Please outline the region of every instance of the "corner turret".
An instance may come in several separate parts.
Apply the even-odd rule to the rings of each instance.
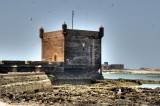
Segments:
[[[43,38],[44,32],[44,30],[42,26],[39,30],[39,37],[42,38]]]
[[[99,27],[99,36],[102,38],[104,35],[104,29],[102,25]]]
[[[62,24],[62,30],[64,35],[68,34],[67,33],[67,25],[64,21],[64,24]]]

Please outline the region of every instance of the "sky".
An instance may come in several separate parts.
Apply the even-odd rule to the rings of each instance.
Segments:
[[[67,24],[68,29],[72,29],[72,10],[74,10],[74,29],[98,31],[101,24],[104,28],[104,36],[102,39],[102,62],[109,62],[109,64],[124,64],[125,68],[133,69],[144,68],[160,68],[160,11],[160,0],[0,0],[0,60],[41,60],[41,40],[39,37],[39,28],[42,26],[46,32],[61,30],[64,20]]]

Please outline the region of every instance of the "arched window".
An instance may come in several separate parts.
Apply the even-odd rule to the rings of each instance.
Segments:
[[[57,56],[55,54],[54,59],[54,61],[57,61]]]

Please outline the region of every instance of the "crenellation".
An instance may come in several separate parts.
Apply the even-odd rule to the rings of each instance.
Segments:
[[[101,25],[99,29],[99,36],[100,38],[104,36],[104,29],[102,25]]]
[[[68,31],[67,29],[67,25],[64,21],[64,24],[62,24],[62,29],[64,36],[66,35]]]
[[[29,65],[48,65],[50,63],[47,61],[27,61]]]
[[[8,60],[2,60],[2,63],[8,65],[24,65],[25,63],[25,61],[20,61]]]
[[[41,27],[39,31],[39,37],[42,38],[43,38],[44,34],[44,29]]]

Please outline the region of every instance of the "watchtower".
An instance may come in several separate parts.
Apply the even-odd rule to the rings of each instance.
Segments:
[[[64,69],[63,74],[61,74],[63,77],[57,77],[61,79],[66,78],[77,78],[84,79],[89,78],[94,79],[94,78],[98,79],[101,77],[102,79],[101,66],[101,40],[104,35],[104,29],[101,25],[99,28],[99,31],[89,31],[83,30],[67,29],[67,25],[64,21],[64,24],[62,24],[62,30],[50,32],[44,32],[44,29],[40,28],[40,37],[42,41],[42,61],[53,61],[51,62],[59,61],[63,61],[64,63]],[[60,75],[60,74],[55,73],[58,75]]]

